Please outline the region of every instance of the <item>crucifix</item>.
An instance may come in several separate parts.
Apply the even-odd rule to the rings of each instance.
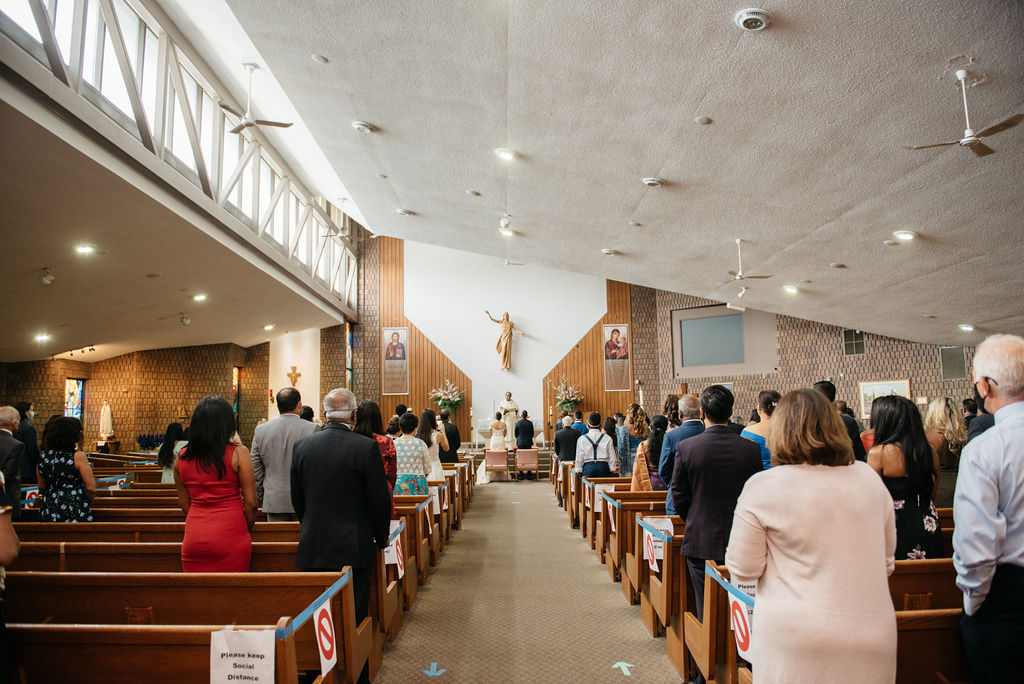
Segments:
[[[292,386],[295,387],[298,379],[302,374],[296,371],[297,367],[293,365],[291,368],[291,372],[285,374],[290,380]]]

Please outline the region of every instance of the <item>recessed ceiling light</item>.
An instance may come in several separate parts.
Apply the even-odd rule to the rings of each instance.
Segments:
[[[323,64],[327,64],[329,62],[329,58],[321,54],[315,53],[311,55],[311,59],[316,62]]]
[[[914,231],[910,230],[897,230],[893,231],[892,235],[899,240],[904,241],[911,241],[918,237],[918,233]]]
[[[829,264],[829,267],[835,269],[844,269],[848,267],[844,264],[839,262],[833,262]]]
[[[515,150],[508,148],[496,148],[494,151],[497,156],[501,159],[506,161],[510,161],[514,160],[519,156]]]
[[[975,326],[971,324],[963,323],[965,324],[959,324],[958,327],[961,331],[966,332],[972,332],[975,330]]]
[[[47,333],[40,333],[35,336],[35,340],[38,342],[44,342],[50,340],[50,335]]]
[[[610,248],[604,248],[600,250],[603,255],[610,256],[614,256],[620,254],[617,250]]]
[[[84,243],[82,244],[76,245],[75,250],[77,254],[83,255],[87,255],[94,254],[96,250],[95,245]]]
[[[510,228],[506,227],[502,227],[498,230],[503,236],[507,237],[511,237],[514,235],[514,231]]]
[[[206,300],[207,299],[207,295],[203,293],[199,293],[194,295],[193,295],[192,299],[197,302],[201,302]]]
[[[783,286],[784,291],[788,293],[789,294],[795,294],[798,292],[798,288],[796,286],[792,285],[787,285]]]
[[[897,240],[891,239],[888,239],[884,240],[882,244],[888,246],[896,246],[900,244]]]
[[[714,122],[710,117],[701,115],[694,117],[694,122],[701,125],[709,125]]]
[[[481,195],[482,194],[478,191],[474,190],[466,190],[465,192],[468,196],[475,197],[480,197]]]
[[[665,180],[655,177],[648,177],[642,179],[642,183],[650,187],[661,187],[665,184]]]
[[[395,212],[402,216],[413,216],[414,212],[410,210],[401,208],[397,208]]]
[[[747,31],[759,31],[768,28],[772,22],[772,15],[768,12],[764,10],[755,8],[750,8],[737,12],[734,16],[734,21],[737,26]]]
[[[274,329],[276,325],[272,324],[267,324],[262,327],[266,331],[270,331]]]
[[[356,120],[351,123],[352,127],[358,132],[363,133],[371,133],[377,131],[377,127],[370,123],[364,121]]]

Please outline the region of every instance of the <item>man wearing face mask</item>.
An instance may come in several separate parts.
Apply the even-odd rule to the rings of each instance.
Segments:
[[[14,408],[20,413],[20,424],[13,436],[26,446],[21,461],[21,485],[36,484],[36,470],[39,460],[38,436],[35,429],[29,422],[36,416],[31,402],[24,401],[15,403]]]
[[[994,416],[985,409],[985,400],[980,394],[977,385],[974,386],[974,397],[978,407],[979,411],[976,417],[969,421],[967,442],[969,443],[987,430],[994,426],[995,421]]]

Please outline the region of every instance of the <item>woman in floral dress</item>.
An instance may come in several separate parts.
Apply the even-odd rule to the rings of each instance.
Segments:
[[[880,475],[894,502],[897,542],[895,560],[943,557],[943,546],[938,516],[933,503],[938,486],[940,469],[938,455],[927,440],[919,410],[909,399],[897,396],[884,396],[874,400],[871,411],[871,424],[874,430],[875,442],[867,457],[868,464]]]
[[[78,448],[83,438],[82,421],[73,417],[59,417],[49,429],[37,469],[38,481],[41,498],[39,520],[45,522],[90,522],[94,521],[90,504],[96,493],[96,483],[85,453]]]
[[[399,419],[399,425],[402,435],[394,440],[394,444],[397,458],[397,479],[393,495],[422,495],[430,493],[427,483],[427,476],[431,467],[430,455],[426,443],[412,434],[416,431],[419,421],[413,412],[405,412]]]

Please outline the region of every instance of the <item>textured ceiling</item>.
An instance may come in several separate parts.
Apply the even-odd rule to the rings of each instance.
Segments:
[[[917,152],[900,148],[961,138],[964,118],[953,70],[963,64],[984,81],[968,90],[972,120],[978,130],[1024,110],[1024,3],[1001,1],[868,3],[846,0],[823,3],[768,2],[776,23],[761,34],[744,33],[731,22],[737,2],[530,2],[492,1],[375,3],[334,0],[226,0],[374,231],[386,234],[733,302],[739,286],[722,283],[736,266],[734,239],[744,238],[744,270],[774,277],[750,283],[743,305],[904,338],[939,343],[975,343],[992,330],[1024,333],[1024,246],[1020,240],[1024,218],[1024,124],[987,140],[998,153],[981,159],[957,146]],[[895,229],[916,229],[923,239],[893,248],[881,244]],[[506,209],[518,234],[506,245],[496,228]],[[508,146],[522,155],[511,165],[496,159],[492,149]],[[374,123],[380,131],[360,136],[349,125],[356,118]],[[667,187],[650,190],[639,181],[648,175],[665,178]],[[972,336],[955,329],[963,321],[979,326]],[[693,123],[695,114],[713,118],[710,127]],[[784,294],[783,284],[799,284],[798,295]],[[612,259],[599,253],[605,246],[622,252]],[[327,55],[329,64],[314,63],[312,53]]]
[[[0,127],[4,141],[0,148],[0,225],[3,229],[0,269],[4,293],[0,301],[0,317],[4,322],[0,346],[0,363],[38,359],[75,349],[74,360],[96,361],[135,350],[229,342],[247,346],[266,341],[270,335],[262,326],[274,322],[277,332],[335,325],[338,321],[138,189],[32,121],[6,103],[0,102]],[[85,257],[75,255],[75,244],[94,243],[98,253]],[[45,287],[38,278],[43,267],[50,267],[56,280]],[[200,292],[210,295],[205,303],[192,302],[191,295]],[[40,343],[33,339],[39,332],[49,332],[51,340]],[[186,328],[178,319],[187,312],[191,323]],[[95,345],[95,351],[82,354],[81,349]]]

